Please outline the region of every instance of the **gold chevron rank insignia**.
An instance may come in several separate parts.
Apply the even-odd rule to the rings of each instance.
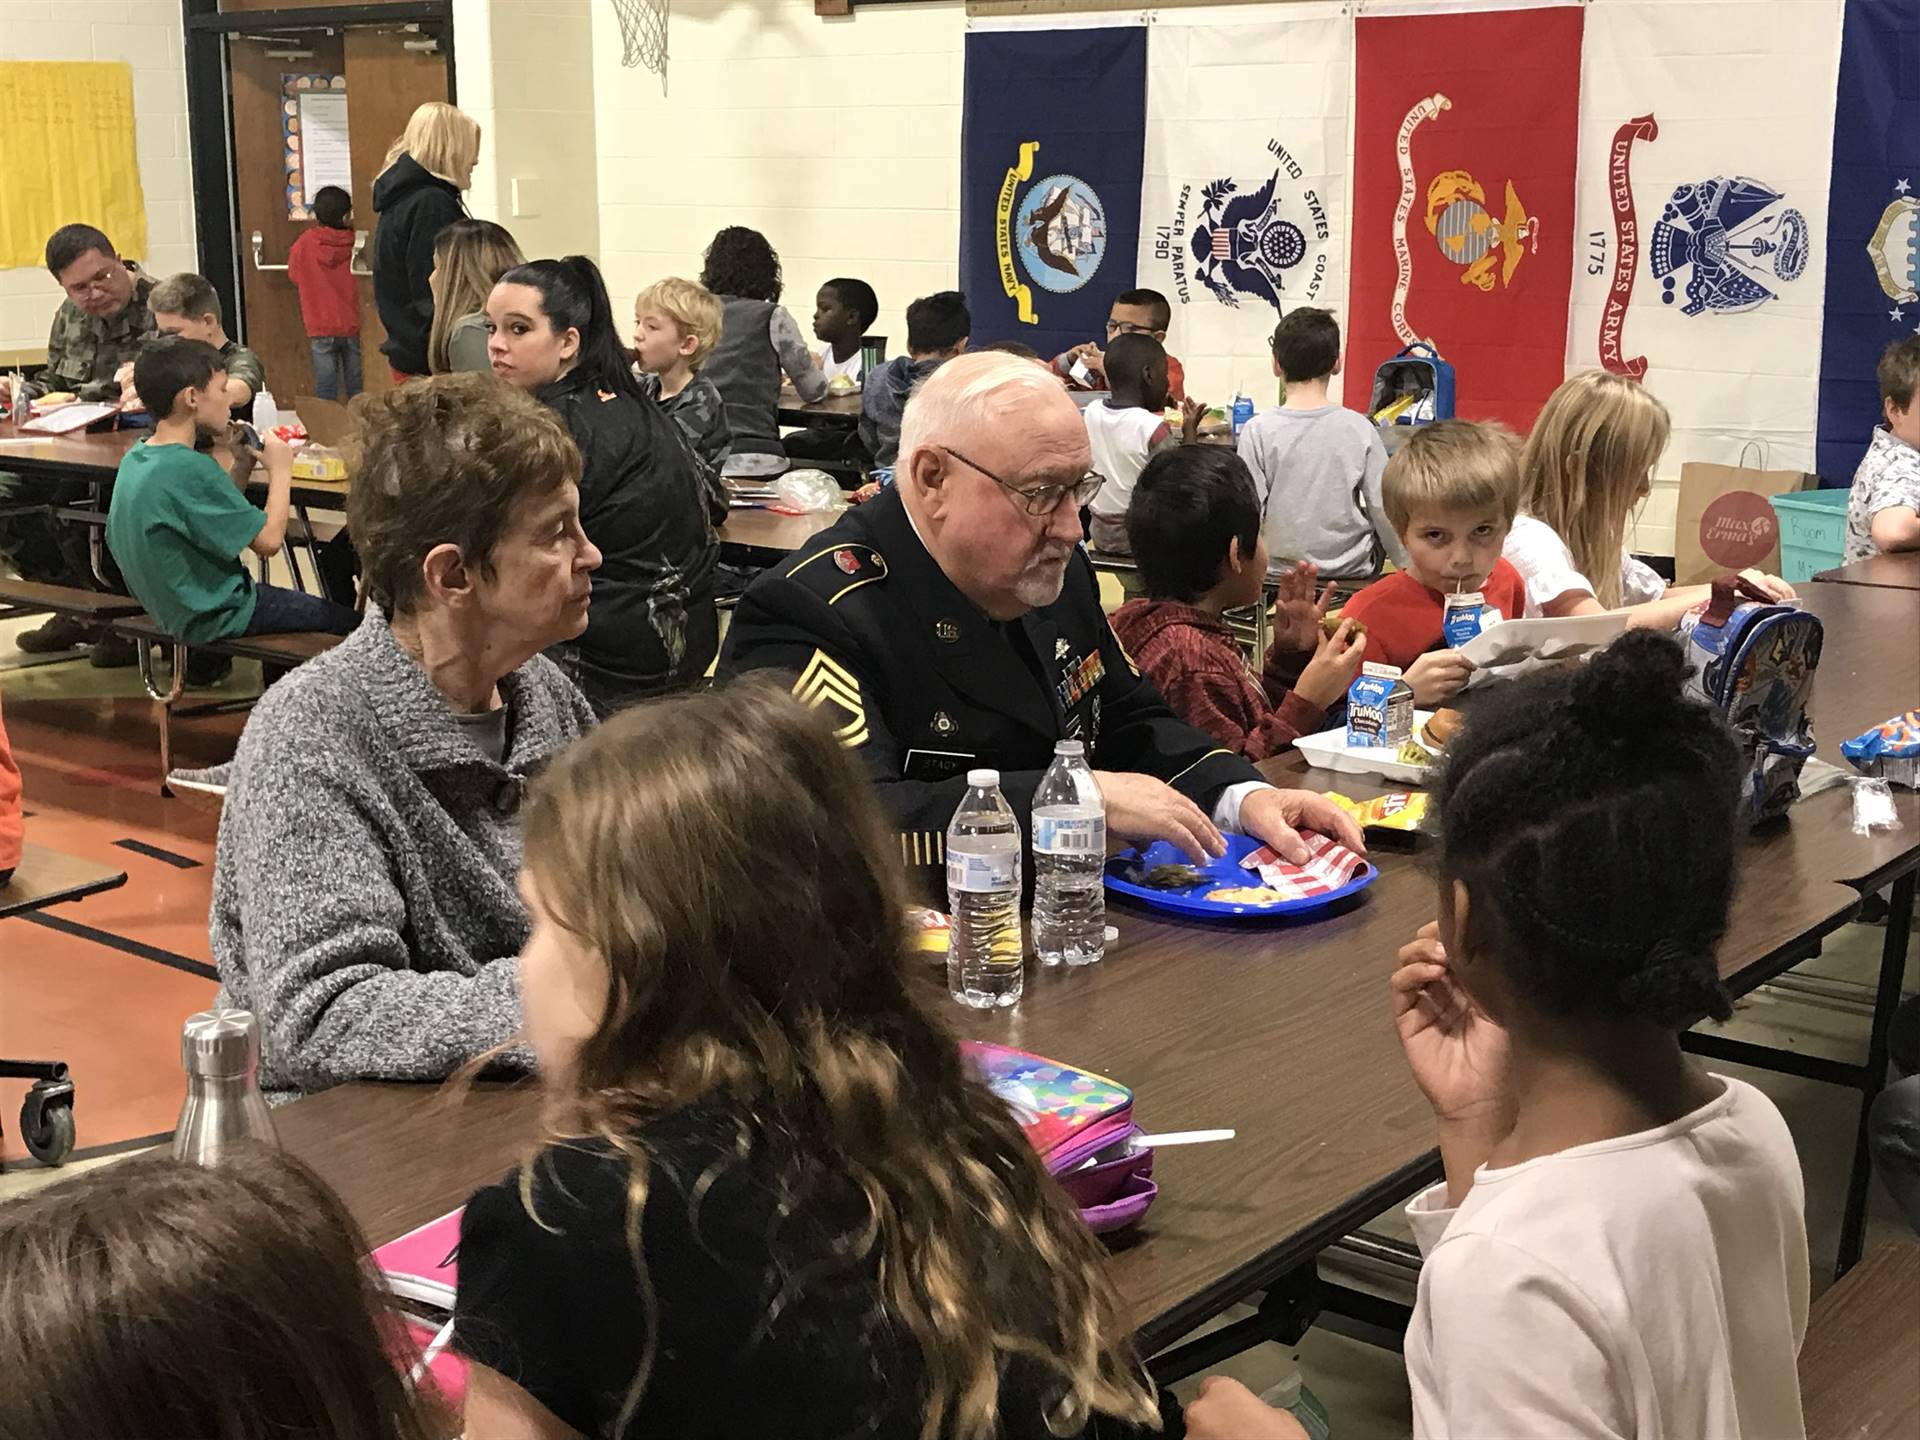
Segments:
[[[817,648],[794,685],[792,693],[802,702],[813,707],[828,707],[847,715],[847,721],[833,732],[846,748],[856,748],[866,743],[869,735],[859,682],[853,674],[823,651]]]

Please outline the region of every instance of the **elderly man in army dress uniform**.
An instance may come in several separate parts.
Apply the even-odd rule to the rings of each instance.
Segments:
[[[796,695],[837,715],[841,739],[862,757],[901,833],[904,857],[911,866],[942,866],[944,835],[973,767],[993,767],[1025,830],[1035,791],[1060,738],[1083,739],[1105,796],[1109,832],[1130,843],[1169,839],[1196,857],[1222,852],[1222,829],[1255,835],[1289,859],[1306,858],[1298,828],[1324,832],[1359,850],[1362,836],[1350,818],[1321,796],[1272,787],[1245,761],[1178,719],[1123,652],[1100,608],[1096,577],[1082,550],[1079,511],[1099,486],[1082,417],[1060,384],[1044,367],[1008,354],[987,352],[952,359],[924,382],[905,413],[896,483],[751,584],[739,604],[720,666],[723,675],[770,667],[793,672]]]

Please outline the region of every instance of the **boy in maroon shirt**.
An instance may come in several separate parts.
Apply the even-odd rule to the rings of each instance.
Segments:
[[[1500,425],[1453,419],[1421,427],[1388,462],[1381,481],[1385,512],[1408,553],[1407,567],[1364,588],[1341,610],[1342,619],[1361,622],[1365,631],[1365,661],[1400,667],[1419,707],[1432,708],[1463,688],[1474,666],[1444,643],[1446,595],[1478,591],[1484,597],[1483,625],[1525,615],[1525,581],[1500,552],[1517,511],[1521,485],[1518,444],[1513,434]]]
[[[1333,589],[1315,603],[1313,566],[1302,566],[1282,579],[1273,640],[1263,677],[1253,675],[1223,617],[1223,611],[1262,602],[1268,558],[1251,472],[1232,450],[1198,444],[1164,451],[1151,458],[1140,474],[1126,516],[1126,531],[1148,595],[1122,606],[1111,619],[1118,639],[1179,716],[1222,744],[1255,761],[1284,750],[1299,736],[1325,728],[1326,710],[1341,698],[1362,664],[1363,649],[1344,621],[1330,637],[1320,625]],[[1298,671],[1291,690],[1281,677]]]

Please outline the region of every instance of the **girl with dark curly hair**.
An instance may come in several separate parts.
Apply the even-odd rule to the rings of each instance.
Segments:
[[[1741,758],[1721,715],[1687,698],[1681,649],[1660,633],[1631,630],[1583,668],[1539,675],[1477,705],[1448,749],[1437,791],[1438,920],[1400,951],[1391,986],[1395,1019],[1411,1070],[1435,1111],[1446,1178],[1407,1207],[1425,1261],[1405,1346],[1416,1440],[1494,1436],[1804,1436],[1795,1360],[1805,1329],[1810,1281],[1801,1171],[1787,1126],[1769,1098],[1742,1080],[1710,1073],[1684,1054],[1680,1034],[1702,1019],[1726,1020],[1733,1009],[1715,960],[1732,898]],[[1186,1413],[1190,1437],[1298,1437],[1290,1418],[1216,1377]]]

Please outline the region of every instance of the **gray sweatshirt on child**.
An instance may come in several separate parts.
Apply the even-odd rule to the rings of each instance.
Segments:
[[[1405,566],[1405,551],[1387,520],[1381,497],[1381,477],[1388,457],[1376,427],[1364,415],[1332,404],[1311,409],[1274,408],[1256,415],[1241,431],[1237,452],[1251,469],[1264,518],[1265,535],[1272,562],[1313,561],[1323,579],[1371,578],[1379,573],[1385,558]]]
[[[376,610],[370,610],[357,631],[329,653],[302,665],[271,687],[251,714],[240,741],[218,834],[210,933],[222,987],[217,1003],[254,1011],[262,1036],[261,1086],[275,1103],[355,1079],[438,1080],[512,1036],[521,1024],[515,959],[531,928],[515,888],[522,852],[518,812],[526,783],[554,754],[592,725],[592,715],[580,693],[548,659],[536,656],[499,682],[507,713],[504,764],[488,758],[473,727],[464,727]],[[520,1049],[506,1058],[524,1069],[529,1057]]]

